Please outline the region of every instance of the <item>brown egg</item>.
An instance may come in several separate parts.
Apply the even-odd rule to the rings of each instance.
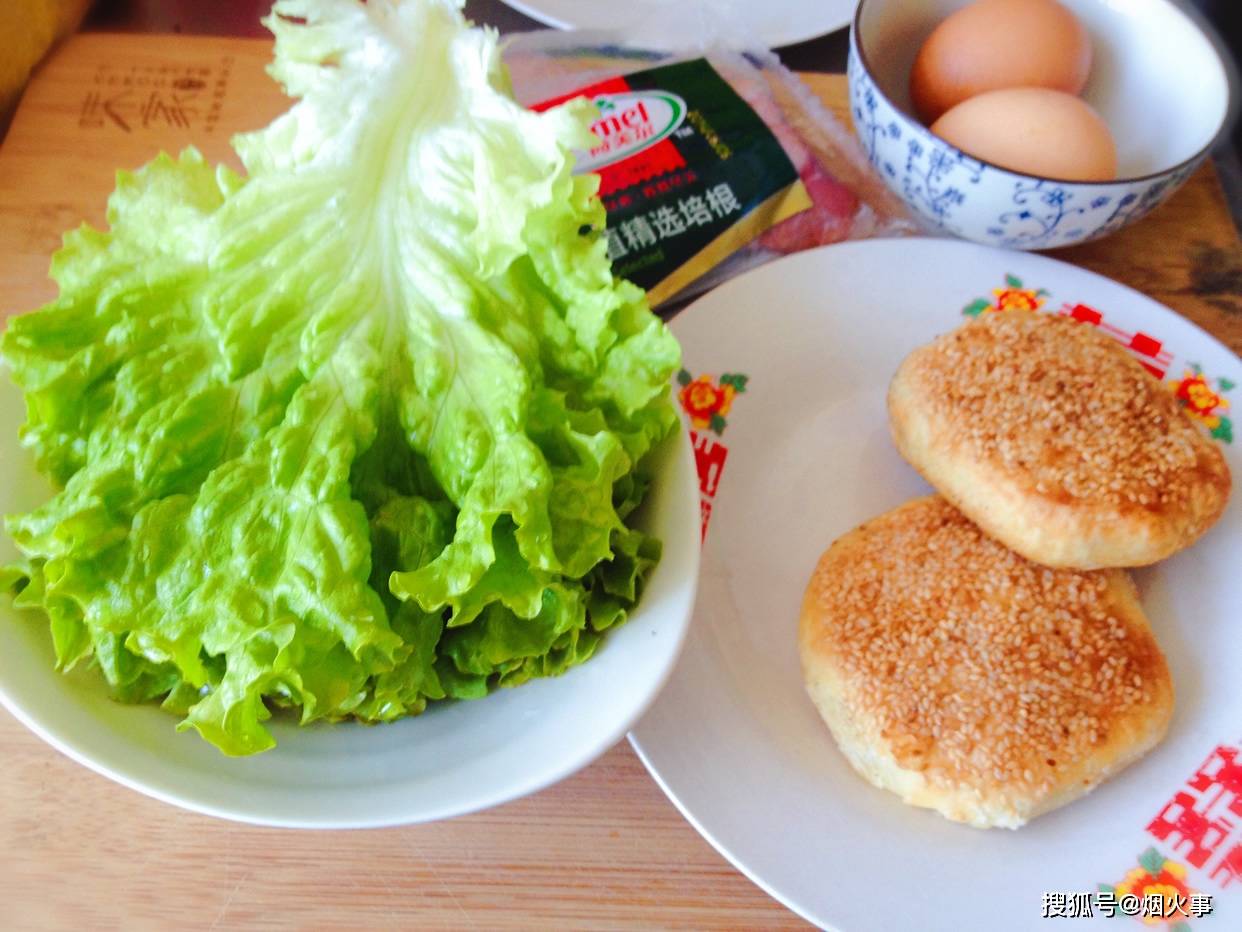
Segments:
[[[1006,168],[1046,178],[1070,181],[1104,181],[1116,178],[1117,163],[1115,144],[1107,126],[1091,107],[1077,97],[1063,92],[1037,88],[1012,88],[984,93],[958,104],[938,119],[930,128],[933,133],[970,155]]]
[[[1043,87],[1077,95],[1082,91],[1091,68],[1092,52],[1088,33],[1072,12],[1055,0],[980,0],[951,14],[930,35],[918,53],[911,72],[910,89],[912,102],[920,119],[929,124],[952,107],[978,93],[1010,87]]]

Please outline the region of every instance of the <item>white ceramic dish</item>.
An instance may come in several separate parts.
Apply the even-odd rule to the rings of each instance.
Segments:
[[[907,84],[915,54],[935,26],[970,0],[860,0],[851,32],[849,71],[851,108],[855,126],[870,160],[892,190],[931,227],[981,243],[1021,249],[1051,249],[1105,236],[1139,219],[1169,197],[1202,162],[1227,123],[1231,104],[1231,73],[1213,41],[1190,14],[1170,0],[1063,0],[1090,32],[1094,55],[1091,74],[1083,96],[1109,125],[1118,146],[1119,180],[1107,183],[1062,182],[1014,172],[974,159],[930,133],[912,115]],[[1021,35],[1003,38],[1021,55]]]
[[[210,815],[259,824],[305,828],[368,827],[428,821],[489,807],[540,789],[586,765],[622,737],[652,701],[671,670],[683,642],[693,603],[700,554],[694,472],[690,447],[680,435],[666,443],[642,522],[664,540],[664,554],[633,617],[606,637],[595,658],[558,678],[533,681],[480,700],[436,705],[421,716],[374,728],[351,723],[300,728],[289,722],[270,722],[278,747],[251,758],[227,758],[195,734],[173,732],[177,719],[153,706],[120,705],[107,698],[105,684],[94,670],[55,673],[47,620],[39,613],[14,611],[6,598],[0,601],[0,703],[40,737],[75,760],[116,781],[158,799]],[[47,487],[14,441],[25,414],[20,395],[0,371],[0,513],[23,511],[46,498]],[[15,556],[11,542],[0,533],[0,564]]]
[[[507,5],[547,25],[565,29],[623,29],[639,21],[657,21],[671,10],[684,17],[688,6],[699,2],[707,19],[725,18],[761,47],[775,48],[806,41],[847,26],[857,0],[772,0],[759,4],[743,0],[635,0],[619,3],[608,0],[503,0]]]
[[[794,640],[806,580],[821,553],[839,534],[929,489],[896,452],[889,437],[885,406],[887,384],[905,353],[1000,301],[1093,319],[1171,381],[1195,364],[1230,407],[1211,411],[1222,439],[1232,414],[1233,443],[1221,442],[1237,482],[1242,479],[1242,433],[1235,424],[1242,402],[1242,362],[1214,339],[1149,298],[1091,273],[1033,254],[999,251],[956,241],[914,239],[853,242],[785,258],[723,285],[674,319],[702,416],[710,424],[714,386],[732,387],[717,425],[696,431],[704,500],[710,515],[695,622],[676,673],[630,739],[661,786],[705,837],[763,888],[815,924],[842,930],[1038,930],[1057,926],[1041,917],[1043,894],[1095,892],[1099,884],[1116,885],[1158,854],[1185,868],[1187,886],[1215,897],[1212,917],[1186,920],[1192,932],[1242,929],[1242,708],[1237,687],[1242,658],[1242,495],[1236,494],[1219,524],[1187,552],[1135,574],[1152,625],[1170,663],[1178,701],[1169,736],[1150,755],[1087,797],[1015,831],[971,829],[906,805],[854,774],[804,692]],[[1201,835],[1204,861],[1185,834]],[[1187,815],[1177,805],[1180,792],[1192,808]]]

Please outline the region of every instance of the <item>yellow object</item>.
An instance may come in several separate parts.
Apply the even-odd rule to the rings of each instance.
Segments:
[[[1117,164],[1116,146],[1108,127],[1089,105],[1076,96],[1045,88],[1025,87],[989,91],[970,98],[956,105],[931,125],[931,132],[970,155],[1011,170],[1046,178],[1067,181],[1107,181],[1116,178]]]
[[[1,0],[0,5],[0,40],[4,47],[0,54],[0,130],[5,125],[33,69],[56,41],[76,28],[90,4],[90,0]]]
[[[1092,50],[1090,35],[1071,10],[1056,0],[979,0],[950,15],[931,33],[916,57],[910,76],[911,100],[921,120],[928,125],[959,103],[984,92],[1017,87],[1040,87],[1077,95],[1084,89],[1091,68]]]

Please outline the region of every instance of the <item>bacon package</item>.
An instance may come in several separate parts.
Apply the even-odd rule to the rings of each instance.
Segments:
[[[738,51],[718,44],[689,54],[632,47],[612,36],[539,31],[518,36],[506,46],[505,57],[519,101],[539,111],[578,96],[590,97],[601,112],[592,127],[599,142],[591,151],[578,153],[577,172],[597,172],[606,213],[609,254],[616,272],[648,290],[651,304],[667,311],[728,278],[777,256],[846,240],[917,232],[915,223],[872,170],[853,135],[771,51]]]

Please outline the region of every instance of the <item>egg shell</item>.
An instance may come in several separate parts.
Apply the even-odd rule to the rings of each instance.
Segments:
[[[1010,87],[1042,87],[1078,95],[1084,88],[1091,68],[1092,52],[1089,34],[1072,12],[1055,0],[981,0],[955,12],[938,25],[920,49],[911,71],[910,94],[917,115],[928,125],[957,104],[980,93]]]
[[[1104,181],[1116,178],[1117,160],[1115,144],[1108,127],[1089,105],[1071,94],[1039,88],[1012,88],[982,93],[955,106],[932,125],[930,131],[967,154],[1001,167],[1045,178],[1069,181]]]

